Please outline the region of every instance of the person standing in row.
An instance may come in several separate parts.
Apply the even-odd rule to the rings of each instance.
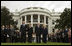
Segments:
[[[68,31],[68,39],[71,44],[71,28],[69,28]]]
[[[65,39],[65,42],[68,43],[68,29],[66,25],[65,28],[64,33],[65,37],[64,35]]]
[[[29,24],[28,31],[28,42],[31,43],[32,43],[32,38],[33,28],[31,24]]]
[[[11,41],[10,38],[10,26],[8,25],[7,24],[5,28],[6,38],[6,42],[10,42]]]
[[[25,21],[23,21],[21,26],[20,26],[21,38],[21,42],[25,42],[24,43],[26,42],[26,37],[27,25],[26,26]]]
[[[56,33],[57,37],[55,38],[57,38],[57,42],[60,42],[60,28],[59,31],[58,29]]]
[[[19,30],[17,30],[19,29],[15,30],[15,42],[21,42],[21,34]]]
[[[1,42],[5,42],[5,26],[3,24],[1,27]]]
[[[41,30],[40,23],[38,23],[38,24],[35,28],[36,37],[36,41],[37,43],[41,43]]]
[[[14,38],[15,33],[15,29],[14,29],[13,25],[10,25],[10,29],[11,35],[10,33],[11,37],[11,42],[14,42],[15,40],[15,36]]]
[[[42,32],[43,38],[43,42],[46,43],[47,41],[48,29],[47,29],[45,24],[44,23]]]

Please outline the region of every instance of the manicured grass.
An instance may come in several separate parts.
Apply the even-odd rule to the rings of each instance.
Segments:
[[[71,43],[63,43],[53,42],[41,43],[36,43],[32,42],[34,43],[30,43],[26,42],[28,43],[1,43],[1,45],[71,45]]]

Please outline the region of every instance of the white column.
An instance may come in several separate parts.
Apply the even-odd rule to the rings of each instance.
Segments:
[[[33,15],[31,15],[31,22],[33,28]]]
[[[25,23],[26,25],[27,17],[27,16],[25,16]]]
[[[20,30],[20,21],[21,21],[19,17],[17,26]]]
[[[46,16],[44,16],[44,24],[46,24]]]
[[[48,18],[48,33],[50,33],[50,18]]]
[[[38,15],[38,23],[40,23],[40,15]]]
[[[48,25],[48,31],[49,31],[49,25]],[[48,17],[49,18],[49,17]],[[49,21],[49,20],[48,20]],[[49,24],[49,23],[48,23]],[[49,32],[48,32],[49,33]]]
[[[20,30],[20,25],[22,24],[22,17],[18,19],[18,23],[17,26]]]
[[[48,32],[51,33],[52,31],[52,22],[51,18],[48,18]]]

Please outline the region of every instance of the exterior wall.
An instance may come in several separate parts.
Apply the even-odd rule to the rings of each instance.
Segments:
[[[27,8],[22,10],[16,14],[14,12],[15,16],[13,16],[14,21],[15,20],[18,20],[18,24],[17,27],[20,28],[20,26],[22,23],[22,16],[25,16],[25,22],[26,20],[26,15],[30,15],[31,17],[31,21],[33,21],[32,17],[34,17],[31,15],[36,14],[38,14],[39,18],[38,16],[38,21],[39,23],[40,19],[39,21],[40,17],[39,15],[43,15],[45,16],[43,17],[48,16],[48,25],[47,23],[48,27],[48,32],[51,33],[53,28],[54,28],[55,24],[52,24],[52,20],[56,20],[60,18],[59,15],[62,13],[57,13],[59,12],[55,13],[57,12],[53,13],[46,9],[42,8],[37,8],[36,6],[36,9],[33,9],[33,7],[29,8],[30,9]],[[31,22],[31,24],[37,24],[37,23]],[[45,20],[46,18],[44,20],[44,24],[46,21]],[[27,24],[27,23],[26,22],[26,24]],[[33,26],[34,25],[32,25],[32,26]]]

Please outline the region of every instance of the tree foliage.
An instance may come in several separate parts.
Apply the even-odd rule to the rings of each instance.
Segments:
[[[56,23],[55,28],[62,29],[64,29],[66,25],[68,28],[71,27],[71,9],[69,8],[65,8],[63,12],[62,14],[61,12],[60,19],[57,19],[56,21],[57,25]]]
[[[1,25],[5,25],[14,24],[14,20],[12,18],[13,14],[9,11],[9,9],[4,6],[2,6],[1,9]]]

